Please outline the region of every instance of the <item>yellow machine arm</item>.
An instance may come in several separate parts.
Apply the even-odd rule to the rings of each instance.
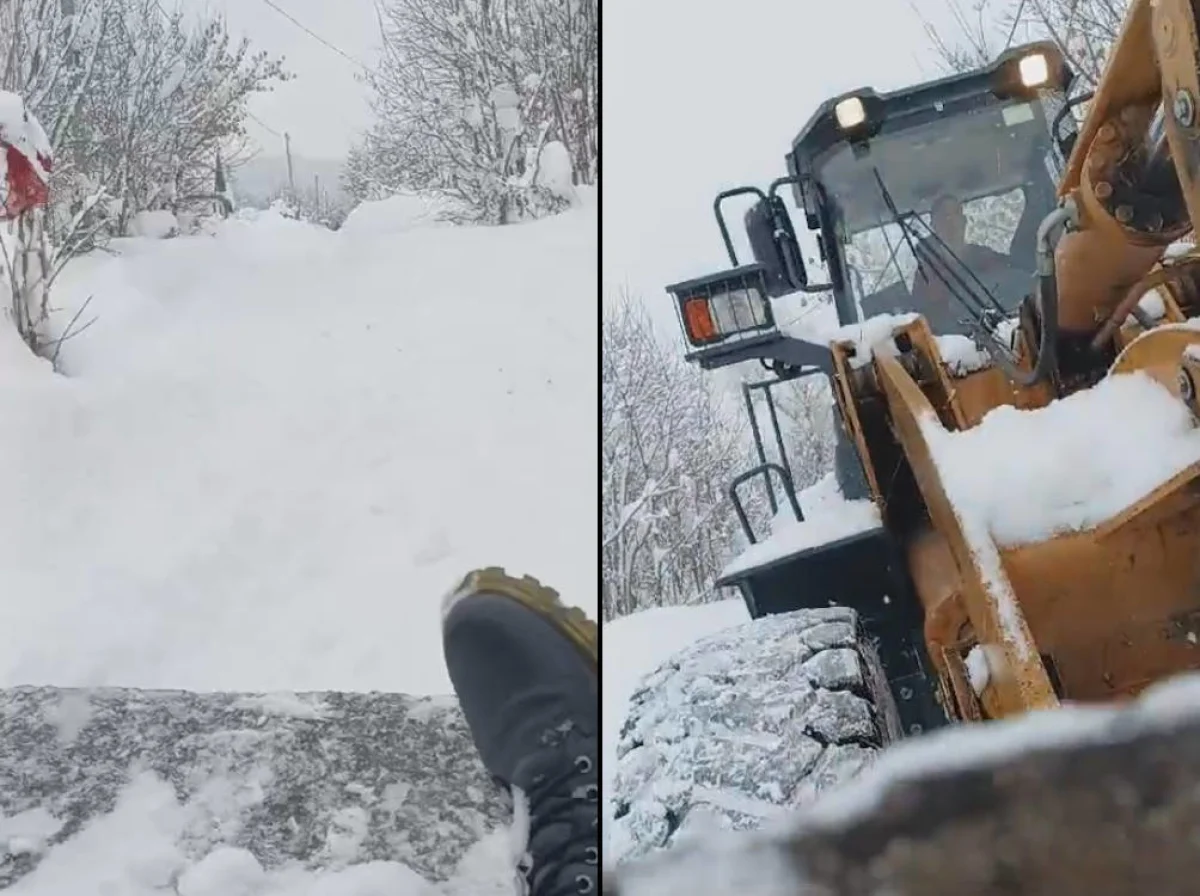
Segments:
[[[946,490],[930,433],[970,429],[1001,404],[1030,409],[1096,384],[1105,376],[1139,371],[1160,383],[1200,416],[1200,251],[1190,250],[1164,259],[1166,248],[1195,230],[1200,220],[1200,39],[1194,0],[1133,0],[1058,188],[1061,207],[1044,221],[1037,240],[1041,335],[1025,327],[1024,346],[1043,345],[1026,379],[995,369],[958,377],[945,372],[938,345],[923,320],[904,326],[904,341],[934,363],[922,365],[887,355],[875,358],[869,380],[854,376],[844,347],[835,346],[838,405],[866,466],[874,497],[893,519],[904,517],[892,482],[891,440],[915,479],[924,516],[911,512],[905,517],[928,520],[906,535],[907,565],[924,610],[926,644],[954,718],[999,718],[1057,705],[1059,699],[1095,701],[1127,697],[1172,674],[1200,667],[1200,642],[1174,636],[1200,618],[1197,587],[1200,577],[1200,461],[1098,525],[1025,544],[998,544],[980,521],[968,518]],[[977,699],[964,684],[963,651],[973,643],[985,649],[993,677]],[[1157,289],[1166,311],[1157,324],[1131,325],[1130,316],[1152,289]],[[877,409],[871,396],[882,393],[887,414]],[[1043,367],[1055,371],[1052,385],[1040,373]]]
[[[1086,334],[1097,347],[1110,338],[1148,287],[1165,285],[1182,304],[1196,300],[1196,268],[1189,264],[1174,266],[1147,279],[1166,246],[1193,230],[1200,217],[1200,83],[1196,13],[1190,0],[1133,0],[1097,89],[1058,193],[1076,215],[1075,227],[1056,247],[1054,269],[1057,282],[1057,318],[1062,335]]]

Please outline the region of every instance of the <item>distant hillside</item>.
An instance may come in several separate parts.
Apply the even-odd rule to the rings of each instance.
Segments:
[[[276,193],[287,184],[287,164],[286,157],[263,154],[241,165],[232,172],[231,179],[235,195],[241,204],[258,206],[265,205],[267,199]],[[319,178],[321,187],[335,203],[344,197],[340,178],[344,162],[340,159],[318,159],[293,156],[296,186],[299,191],[308,191],[312,189],[315,178]]]

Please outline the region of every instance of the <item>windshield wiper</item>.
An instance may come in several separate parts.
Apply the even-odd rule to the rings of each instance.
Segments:
[[[869,290],[863,292],[864,297],[875,293],[883,282],[888,273],[888,269],[894,266],[896,270],[899,280],[903,281],[904,276],[897,257],[900,244],[893,246],[885,226],[880,230],[889,253],[885,264],[875,277]]]
[[[892,216],[893,222],[899,227],[907,245],[915,260],[920,261],[912,235],[898,210],[893,198],[885,185],[877,166],[873,166],[872,170],[881,192],[885,205]],[[929,278],[923,272],[919,263],[917,271],[921,273],[927,283]]]
[[[943,259],[937,257],[937,252],[925,253],[930,256],[928,265],[922,264],[923,256],[918,253],[915,240],[920,238],[901,214],[877,167],[873,165],[872,170],[884,202],[894,222],[900,229],[910,250],[918,264],[917,273],[928,283],[928,275],[925,271],[926,266],[931,267],[937,277],[981,329],[990,331],[992,324],[989,312],[998,313],[1002,319],[1008,315],[1005,309],[978,277],[930,226],[926,225],[932,237],[957,265],[967,272],[983,294],[982,300],[973,290],[970,284]]]
[[[921,222],[928,232],[928,236],[932,238],[948,256],[970,275],[983,294],[984,299],[980,299],[978,295],[970,292],[970,287],[951,269],[949,264],[935,252],[929,253],[932,260],[940,264],[945,264],[949,274],[956,276],[960,285],[964,286],[971,300],[977,304],[981,314],[986,315],[990,310],[1004,316],[1008,313],[1005,308],[975,273],[970,266],[965,263],[929,224]],[[963,301],[963,296],[956,296],[959,300]]]

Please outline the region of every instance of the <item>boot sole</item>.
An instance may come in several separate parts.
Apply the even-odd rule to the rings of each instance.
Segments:
[[[458,586],[448,595],[443,604],[443,619],[460,600],[474,595],[487,593],[499,595],[518,603],[536,614],[567,638],[589,665],[594,675],[598,673],[598,627],[581,609],[563,604],[558,593],[529,575],[518,578],[509,575],[499,566],[470,571]]]

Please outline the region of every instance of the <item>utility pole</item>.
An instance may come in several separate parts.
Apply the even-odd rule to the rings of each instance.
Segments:
[[[295,197],[296,193],[290,135],[288,132],[284,132],[285,150],[287,165],[289,188],[291,195]]]

